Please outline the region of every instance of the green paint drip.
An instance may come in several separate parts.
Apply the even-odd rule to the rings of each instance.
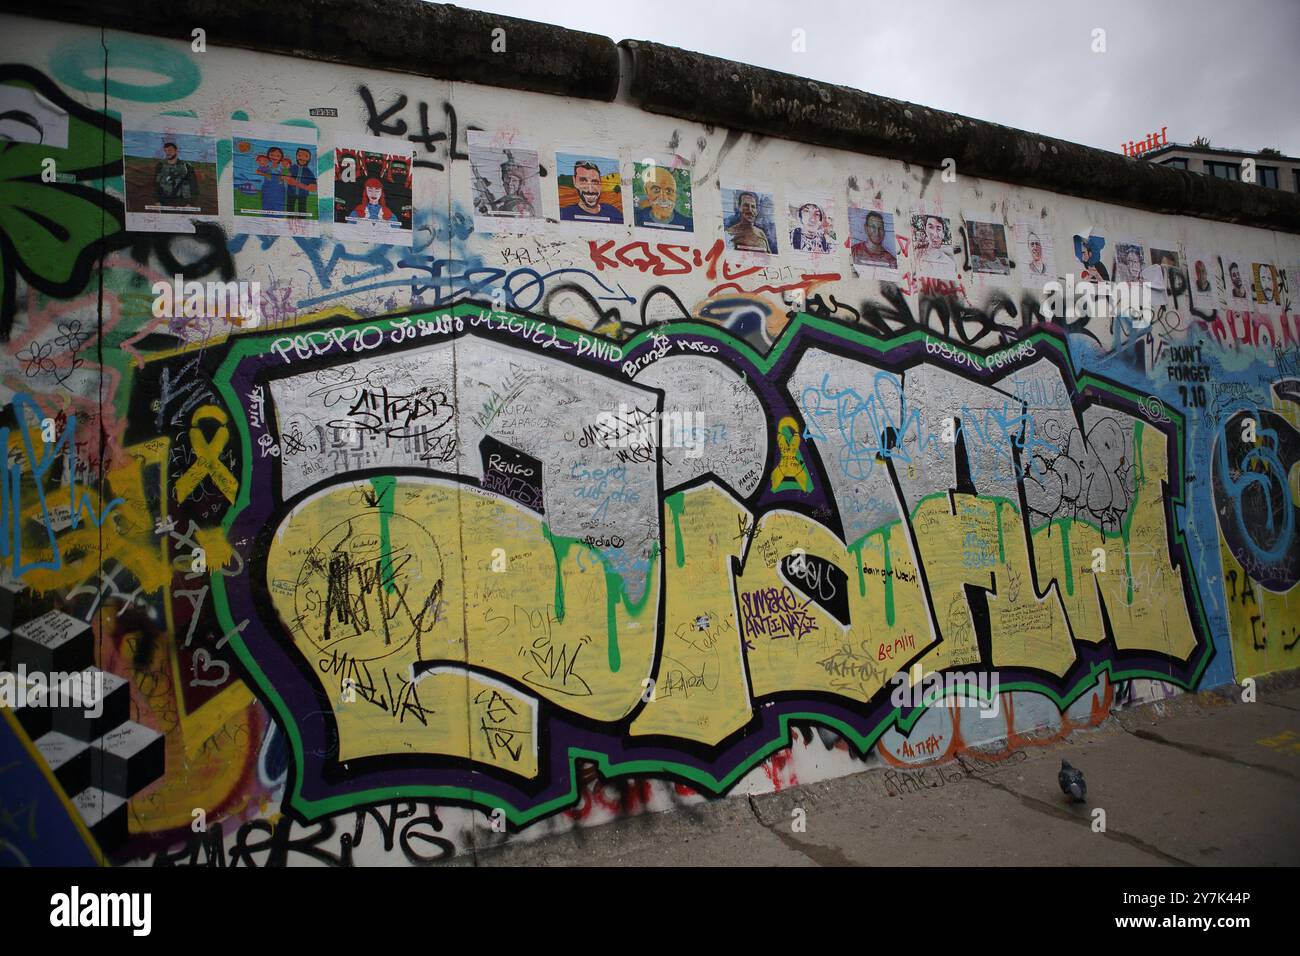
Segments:
[[[655,588],[654,575],[660,554],[658,542],[653,543],[649,558],[650,570],[642,596],[638,601],[633,601],[627,593],[623,577],[612,569],[608,561],[600,551],[587,545],[578,539],[553,533],[547,525],[543,524],[542,533],[551,545],[555,560],[556,577],[555,594],[556,619],[561,622],[564,618],[564,592],[562,566],[570,549],[576,545],[587,549],[602,565],[604,571],[607,599],[607,624],[608,664],[611,672],[617,672],[621,667],[621,654],[618,642],[617,617],[617,606],[621,602],[631,616],[637,617],[644,611]]]
[[[684,493],[677,493],[666,498],[666,503],[671,511],[675,538],[675,554],[676,566],[680,568],[684,567],[685,560],[684,543],[680,527],[680,516],[684,510]]]
[[[379,476],[369,480],[375,493],[380,515],[381,575],[386,593],[391,594],[396,591],[392,561],[390,529],[390,520],[393,514],[393,500],[396,482],[396,476]]]
[[[893,527],[892,523],[886,524],[867,535],[863,536],[863,541],[879,532],[881,544],[884,548],[885,558],[885,622],[889,627],[893,627],[894,617],[893,594],[893,562],[889,550],[889,528]],[[859,581],[861,581],[862,571],[862,545],[858,544],[858,571]]]
[[[891,522],[865,535],[845,548],[855,555],[859,581],[860,596],[866,595],[862,550],[867,540],[877,533],[881,535],[884,564],[883,584],[885,613],[888,626],[892,627],[895,621],[894,584],[892,574],[892,559],[890,547],[890,528],[897,522]]]
[[[578,539],[555,534],[551,532],[549,525],[543,524],[542,533],[552,547],[555,563],[555,583],[554,604],[557,621],[563,621],[565,614],[565,598],[562,571],[562,566],[569,550],[574,544],[579,543]]]
[[[894,593],[892,573],[892,563],[890,547],[890,526],[886,525],[881,529],[884,553],[884,577],[886,622],[889,627],[893,627],[895,623],[895,614]]]
[[[1069,537],[1069,527],[1068,520],[1071,524],[1074,519],[1065,519],[1060,522],[1061,535],[1066,583],[1067,595],[1073,596],[1075,590]]]
[[[845,549],[855,556],[859,587],[860,596],[865,597],[866,592],[865,585],[865,576],[863,572],[863,566],[862,549],[867,537],[865,535]]]
[[[615,582],[610,580],[611,576],[607,570],[606,575],[607,599],[607,660],[610,673],[617,673],[621,667],[621,654],[618,642],[617,619],[617,603],[618,599],[614,592]],[[621,579],[618,584],[621,590]]]
[[[1139,472],[1139,486],[1145,485],[1145,475],[1143,445],[1143,435],[1144,423],[1140,421],[1136,421],[1134,429],[1134,451],[1136,462]]]
[[[631,617],[639,617],[648,603],[650,595],[654,592],[654,575],[659,556],[658,542],[654,542],[649,557],[650,569],[640,601],[633,601],[626,592],[626,585],[621,575],[611,569],[602,554],[595,552],[605,566],[607,602],[608,664],[611,672],[618,672],[621,666],[621,656],[618,641],[617,618],[617,606],[620,601]]]
[[[1003,521],[1001,512],[1005,502],[999,499],[996,503],[996,514],[998,533],[999,559],[1002,564],[1006,564]]]

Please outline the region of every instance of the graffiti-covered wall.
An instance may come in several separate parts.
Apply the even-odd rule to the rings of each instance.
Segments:
[[[0,622],[0,859],[225,864],[432,862],[475,848],[638,812],[885,766],[907,772],[979,747],[978,767],[1101,720],[1121,705],[1294,667],[1300,659],[1297,468],[1300,452],[1300,331],[1294,312],[1300,240],[1291,232],[1138,208],[969,175],[959,162],[927,166],[646,112],[625,93],[606,103],[68,24],[0,18],[0,362],[4,391]],[[58,674],[87,677],[72,700],[49,706]]]

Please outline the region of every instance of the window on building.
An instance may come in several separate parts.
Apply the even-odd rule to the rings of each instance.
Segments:
[[[1277,167],[1265,166],[1256,166],[1257,182],[1260,185],[1275,189],[1278,188],[1278,171]]]
[[[1300,168],[1294,169],[1293,170],[1294,188],[1295,192],[1300,193]]]
[[[1183,158],[1172,158],[1164,161],[1160,164],[1174,168],[1186,170],[1188,167],[1188,161]]]
[[[1229,163],[1204,161],[1205,173],[1218,178],[1236,181],[1240,179],[1240,166],[1236,163]]]

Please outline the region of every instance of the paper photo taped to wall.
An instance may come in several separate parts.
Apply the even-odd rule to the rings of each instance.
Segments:
[[[953,243],[951,221],[934,209],[918,207],[913,210],[911,218],[913,271],[920,277],[952,281],[957,279],[957,269],[952,247]]]
[[[1187,297],[1188,278],[1184,268],[1183,258],[1176,243],[1163,239],[1153,239],[1148,250],[1149,271],[1150,281],[1154,284],[1158,282],[1163,290],[1170,296]]]
[[[1221,307],[1221,297],[1223,293],[1223,283],[1217,258],[1211,255],[1203,249],[1190,249],[1188,253],[1190,297],[1194,307],[1207,314]]]
[[[1146,253],[1145,246],[1134,240],[1119,240],[1114,243],[1111,275],[1114,282],[1137,283],[1143,282],[1143,271],[1146,267],[1145,257]]]
[[[633,217],[635,226],[643,228],[679,232],[694,232],[692,186],[690,169],[681,158],[673,156],[667,163],[658,158],[647,158],[633,163]]]
[[[722,185],[721,192],[723,218],[722,227],[726,248],[735,252],[760,253],[770,255],[776,254],[778,247],[776,235],[775,216],[776,205],[772,192],[745,184]]]
[[[578,148],[566,148],[556,152],[556,179],[561,221],[581,225],[623,225],[624,219],[622,179],[619,160],[604,154],[610,151],[597,151]]]
[[[319,235],[317,162],[318,158],[317,130],[310,127],[232,121],[232,204],[236,231],[259,234]]]
[[[790,252],[803,257],[812,258],[829,254],[835,251],[837,246],[837,223],[833,196],[826,192],[805,190],[797,190],[786,195],[786,237]]]
[[[1054,280],[1057,276],[1053,240],[1050,225],[1045,219],[1020,219],[1015,225],[1016,245],[1016,260],[1019,266],[1022,283],[1026,288],[1040,288],[1046,283]]]
[[[896,281],[898,277],[898,248],[894,215],[881,209],[865,207],[851,204],[848,211],[850,252],[852,261],[862,277],[884,281]]]
[[[1109,269],[1102,260],[1106,246],[1106,237],[1090,229],[1084,233],[1076,233],[1073,237],[1073,249],[1078,268],[1078,275],[1081,280],[1096,282],[1110,280]]]
[[[175,116],[129,115],[123,117],[123,154],[126,218],[126,228],[131,231],[194,232],[194,221],[215,219],[219,214],[216,135],[213,128],[194,118]]]
[[[332,235],[338,240],[367,242],[410,247],[413,243],[412,218],[413,214],[414,150],[400,148],[394,140],[368,137],[339,138],[334,145],[334,190]]]
[[[536,232],[544,222],[541,199],[538,150],[532,142],[503,131],[483,131],[469,130],[466,134],[468,144],[472,195],[476,230],[492,234]]]
[[[1249,265],[1243,256],[1233,253],[1222,256],[1227,276],[1226,283],[1228,306],[1232,308],[1243,308],[1251,299],[1252,295]]]
[[[963,217],[971,271],[977,274],[995,276],[1009,276],[1011,271],[1011,259],[1005,227],[1001,222],[996,222],[983,218],[978,213],[964,212]]]
[[[1280,284],[1276,267],[1270,263],[1253,262],[1251,266],[1252,288],[1252,301],[1259,306],[1269,307],[1278,305],[1280,300]]]

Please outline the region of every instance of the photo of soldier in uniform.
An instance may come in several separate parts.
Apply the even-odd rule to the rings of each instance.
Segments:
[[[506,233],[532,231],[544,221],[542,217],[538,150],[530,143],[501,133],[471,130],[467,132],[472,196],[476,228],[489,233]]]
[[[124,118],[123,145],[125,200],[129,229],[136,231],[169,231],[194,232],[194,219],[214,218],[219,214],[216,157],[216,138],[194,118],[158,116]]]

